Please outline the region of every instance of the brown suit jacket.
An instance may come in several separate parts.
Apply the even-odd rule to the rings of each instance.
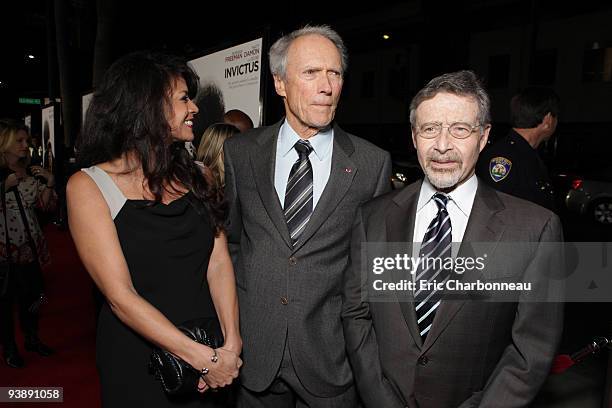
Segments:
[[[380,197],[363,206],[354,225],[351,248],[351,262],[345,274],[343,320],[347,348],[359,391],[366,407],[377,408],[409,407],[432,408],[467,407],[527,407],[546,378],[561,335],[563,305],[559,303],[536,303],[522,292],[512,301],[499,302],[481,301],[474,297],[465,296],[461,299],[443,300],[437,311],[432,328],[424,344],[419,334],[413,302],[398,299],[384,302],[374,302],[361,296],[372,282],[362,274],[362,243],[385,242],[405,242],[410,255],[416,210],[421,181],[400,190]],[[562,234],[559,219],[552,212],[529,202],[498,192],[480,181],[459,254],[470,255],[470,242],[485,242],[490,248],[486,269],[481,272],[466,272],[461,281],[535,281],[533,292],[546,289],[548,269],[560,267],[561,256],[549,250],[538,250],[541,241],[562,242]],[[523,243],[526,249],[507,256],[500,255],[504,243]]]

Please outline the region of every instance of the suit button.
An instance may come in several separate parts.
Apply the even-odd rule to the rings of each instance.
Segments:
[[[287,305],[289,302],[288,298],[284,296],[283,295],[280,299],[282,305]]]
[[[297,264],[297,258],[293,256],[292,255],[289,259],[289,264],[293,266]]]
[[[427,356],[420,356],[418,360],[418,364],[421,366],[426,366],[428,364],[429,360]]]

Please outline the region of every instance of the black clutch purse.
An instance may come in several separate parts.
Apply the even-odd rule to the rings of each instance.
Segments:
[[[197,392],[197,387],[201,374],[200,370],[196,369],[186,362],[165,350],[159,348],[155,348],[150,356],[149,370],[156,378],[160,380],[164,392],[170,395],[182,395]],[[176,327],[191,339],[212,348],[218,348],[222,346],[224,342],[222,332],[217,318],[202,318],[188,321]]]

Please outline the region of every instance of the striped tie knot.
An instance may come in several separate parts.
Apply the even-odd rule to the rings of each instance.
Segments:
[[[446,207],[450,198],[446,195],[441,193],[435,193],[432,198],[438,207],[438,211],[447,211]]]
[[[305,160],[310,154],[314,149],[313,148],[308,140],[299,140],[293,146],[297,152],[299,156],[299,160]]]

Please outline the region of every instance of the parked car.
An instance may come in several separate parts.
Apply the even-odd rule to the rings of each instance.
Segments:
[[[566,205],[569,210],[577,212],[582,215],[589,217],[596,222],[605,225],[612,225],[612,167],[611,167],[590,175],[582,177],[578,176],[573,176],[571,180],[571,188],[567,194],[565,200]]]

